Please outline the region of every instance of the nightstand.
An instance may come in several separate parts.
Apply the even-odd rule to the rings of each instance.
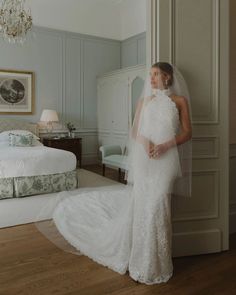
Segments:
[[[75,154],[77,159],[78,162],[79,160],[79,166],[81,169],[82,163],[81,164],[82,146],[82,138],[77,137],[73,138],[66,137],[64,138],[42,138],[41,140],[44,145],[50,147],[64,150],[69,151]]]

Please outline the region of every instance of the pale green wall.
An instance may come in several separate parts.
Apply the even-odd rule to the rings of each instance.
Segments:
[[[146,63],[146,33],[144,32],[142,33],[134,36],[123,41],[122,40],[121,49],[121,66],[122,68]]]
[[[0,68],[5,69],[26,70],[35,72],[36,83],[35,94],[35,113],[32,115],[21,116],[11,115],[1,115],[2,117],[21,118],[35,122],[39,121],[42,110],[47,108],[57,110],[61,120],[68,121],[72,121],[81,129],[97,129],[96,113],[97,109],[96,82],[96,76],[103,73],[120,68],[138,64],[145,63],[145,32],[121,42],[119,41],[57,30],[37,27],[34,30],[34,37],[30,36],[26,43],[22,46],[7,43],[0,39]]]
[[[5,69],[26,70],[35,72],[35,83],[36,81],[35,98],[36,103],[34,115],[18,116],[9,115],[4,117],[21,118],[35,122],[39,120],[42,110],[46,108],[57,110],[61,119],[65,119],[73,121],[81,128],[96,128],[97,124],[96,119],[96,75],[120,68],[121,59],[120,56],[120,50],[121,46],[119,41],[78,34],[55,30],[36,27],[34,30],[36,35],[30,37],[24,46],[9,44],[0,39],[0,68]]]

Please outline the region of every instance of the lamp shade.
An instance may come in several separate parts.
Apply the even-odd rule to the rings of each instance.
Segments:
[[[43,110],[43,111],[41,115],[40,121],[45,122],[57,122],[59,121],[57,113],[55,110],[50,110],[47,109]]]

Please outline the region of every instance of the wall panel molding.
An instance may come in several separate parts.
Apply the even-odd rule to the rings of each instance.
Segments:
[[[173,222],[186,221],[214,219],[219,217],[219,170],[209,170],[194,170],[192,175],[193,187],[193,195],[190,197],[181,197],[173,196],[172,200],[173,202],[172,208],[173,208],[172,218]]]
[[[198,255],[208,253],[213,253],[221,251],[221,231],[218,229],[212,229],[208,230],[203,230],[184,232],[173,233],[173,256],[175,257],[191,255]]]
[[[220,17],[219,10],[220,4],[219,0],[201,0],[204,5],[210,5],[209,9],[211,9],[212,13],[212,25],[211,30],[212,42],[209,48],[209,52],[212,56],[211,67],[211,79],[210,84],[211,86],[209,90],[210,95],[208,96],[209,101],[208,112],[203,115],[203,112],[199,110],[197,114],[193,114],[193,124],[199,124],[203,125],[214,124],[219,124],[219,67],[220,63],[219,58],[219,48],[220,42],[219,38],[220,32]],[[178,29],[177,18],[181,24],[185,18],[183,17],[177,16],[177,10],[181,5],[180,3],[182,2],[182,10],[188,1],[189,2],[194,0],[178,0],[180,1],[173,0],[169,0],[170,13],[171,17],[169,18],[170,36],[170,42],[169,40],[170,48],[170,61],[174,64],[178,64],[177,52],[178,50],[177,39],[180,43],[182,36],[176,36],[178,31],[180,35],[184,33],[179,27]],[[182,40],[182,44],[186,44],[187,40]],[[204,81],[205,80],[201,81],[201,85],[204,85]],[[206,110],[206,104],[203,109]],[[194,32],[191,36],[195,36]],[[204,67],[204,63],[202,63],[202,67]]]
[[[219,158],[219,136],[194,136],[192,140],[193,150],[193,159],[215,159]]]
[[[121,68],[124,68],[137,65],[144,64],[146,63],[146,32],[144,32],[124,40],[121,43]]]

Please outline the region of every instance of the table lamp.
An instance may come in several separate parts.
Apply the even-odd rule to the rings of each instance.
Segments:
[[[52,121],[53,122],[57,122],[59,121],[58,116],[56,111],[54,110],[45,109],[45,111],[44,109],[41,115],[40,121],[42,122],[46,122],[47,124],[47,132],[50,133],[50,137],[53,129]]]

